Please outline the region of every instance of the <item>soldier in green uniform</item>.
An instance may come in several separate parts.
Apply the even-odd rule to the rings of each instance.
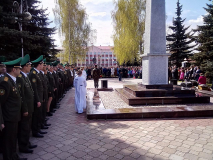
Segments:
[[[32,115],[34,111],[34,93],[32,88],[31,83],[29,79],[27,74],[30,72],[31,68],[31,64],[29,55],[28,54],[22,59],[21,64],[22,68],[20,74],[17,78],[17,86],[19,87],[21,96],[23,101],[21,111],[21,121],[19,122],[18,129],[18,139],[19,151],[22,153],[31,153],[33,152],[32,148],[36,148],[38,146],[36,145],[31,145],[31,143],[29,141],[30,137],[31,125],[32,119]]]
[[[68,90],[69,83],[69,79],[67,67],[68,64],[66,64],[63,66],[64,74],[64,90],[66,95],[67,90]]]
[[[57,65],[58,67],[58,62],[57,61],[53,62],[53,78],[54,76],[56,91],[55,89],[54,95],[55,99],[54,97],[52,104],[53,102],[57,109],[58,108],[60,107],[59,103],[57,106],[57,103],[59,99],[59,89],[60,89],[59,85],[60,85],[58,72],[58,68]]]
[[[43,82],[40,76],[40,70],[44,69],[43,68],[43,55],[37,59],[33,61],[32,60],[32,65],[33,63],[34,67],[31,71],[29,75],[29,78],[31,82],[33,90],[34,90],[34,112],[32,118],[32,135],[35,137],[40,138],[44,138],[42,137],[44,136],[39,133],[41,128],[42,116],[42,112],[43,94]]]
[[[64,76],[64,72],[63,68],[64,70],[62,62],[60,65],[59,63],[58,76],[59,74],[60,86],[60,91],[59,96],[60,94],[60,100],[65,96],[63,95],[64,93],[64,84],[65,80]]]
[[[68,89],[72,88],[71,87],[71,77],[72,79],[71,74],[70,65],[68,63],[66,66],[67,75],[68,83]]]
[[[20,69],[21,67],[20,65],[22,58],[20,58],[13,61],[3,63],[6,65],[7,72],[4,76],[0,78],[0,101],[3,118],[3,123],[5,127],[2,131],[3,141],[3,159],[6,160],[12,160],[27,159],[25,158],[19,158],[18,154],[16,152],[17,135],[18,127],[18,122],[20,121],[21,105],[22,101],[20,93],[18,88],[16,84],[16,77],[18,77],[20,73]]]
[[[1,132],[4,127],[2,114],[1,107],[1,103],[0,105],[0,153],[2,153],[2,142],[3,144],[2,139],[2,132]],[[6,67],[4,63],[2,63],[6,61],[6,57],[4,56],[0,56],[0,77],[4,76],[4,75],[6,72]]]
[[[43,85],[43,97],[42,112],[41,125],[41,129],[48,129],[49,124],[47,124],[45,118],[46,120],[46,114],[48,99],[48,94],[49,90],[48,92],[49,88],[48,89],[49,82],[47,76],[47,70],[46,59],[44,59],[43,62],[44,62],[42,70],[40,70],[40,74],[39,74],[41,81],[42,79]],[[40,129],[39,133],[41,134],[45,134],[48,132],[41,131]]]
[[[95,88],[98,88],[99,84],[98,84],[100,76],[100,71],[97,67],[97,65],[95,65],[95,68],[93,70],[93,74],[94,84]]]

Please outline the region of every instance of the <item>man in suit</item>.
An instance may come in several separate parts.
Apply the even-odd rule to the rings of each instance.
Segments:
[[[97,67],[97,66],[96,64],[94,70],[93,68],[93,72],[94,86],[96,88],[98,88],[99,84],[100,72],[100,71]]]
[[[29,78],[32,85],[32,86],[34,93],[34,112],[32,118],[32,133],[33,137],[42,138],[44,137],[40,132],[42,120],[42,112],[43,94],[43,82],[41,78],[40,71],[41,70],[43,69],[43,56],[42,54],[39,58],[31,62],[34,66],[34,67],[29,74]]]
[[[27,74],[30,72],[31,68],[31,64],[29,55],[28,54],[22,59],[21,64],[22,68],[20,74],[17,78],[17,86],[19,87],[21,96],[23,101],[21,111],[21,119],[18,126],[18,139],[19,151],[22,153],[31,153],[34,151],[30,149],[32,149],[37,147],[37,145],[31,145],[31,143],[29,141],[30,137],[31,125],[32,119],[32,115],[34,111],[34,92]]]
[[[3,63],[6,65],[7,72],[4,76],[0,78],[0,101],[3,118],[3,123],[5,127],[2,131],[3,141],[3,160],[14,160],[27,159],[25,158],[20,158],[16,152],[17,135],[18,127],[18,122],[20,121],[21,105],[22,101],[19,89],[16,84],[16,79],[20,74],[20,70],[21,66],[20,65],[22,58],[20,58],[13,61]]]

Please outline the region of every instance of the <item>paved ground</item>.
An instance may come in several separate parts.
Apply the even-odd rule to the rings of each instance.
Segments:
[[[33,160],[44,160],[48,159],[55,160],[73,160],[77,159],[106,160],[104,159],[115,160],[119,159],[126,160],[132,160],[136,159],[143,160],[152,160],[150,159],[163,160],[169,159],[176,160],[186,159],[193,160],[213,160],[213,118],[203,119],[190,119],[168,120],[126,120],[100,121],[102,120],[94,121],[87,121],[84,114],[76,114],[74,108],[74,89],[71,89],[61,103],[61,107],[49,121],[53,125],[48,129],[48,133],[43,139],[32,139],[32,142],[40,146],[34,150],[34,154],[26,155],[20,155],[23,157],[27,157]],[[109,86],[122,86],[115,80],[110,80]],[[88,87],[93,86],[93,82],[89,80]],[[134,83],[138,80],[135,80],[130,83]]]

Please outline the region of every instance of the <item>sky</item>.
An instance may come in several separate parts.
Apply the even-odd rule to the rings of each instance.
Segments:
[[[94,45],[98,45],[106,46],[110,45],[113,46],[113,41],[112,37],[113,33],[113,28],[111,16],[111,13],[114,8],[114,5],[113,0],[80,0],[80,2],[86,9],[87,14],[89,15],[89,19],[88,20],[92,25],[92,29],[96,29],[97,31],[97,39]],[[197,25],[201,25],[203,24],[203,20],[202,16],[206,14],[206,11],[202,8],[206,7],[206,3],[212,3],[208,1],[210,0],[180,0],[181,5],[183,5],[182,19],[186,18],[185,23],[186,26],[192,26],[189,28],[196,28]],[[168,26],[172,24],[172,20],[175,15],[177,4],[177,0],[166,0],[166,12],[167,18],[166,22]],[[55,27],[56,25],[54,22],[54,16],[52,9],[55,7],[55,0],[40,0],[42,1],[41,6],[42,4],[43,8],[48,8],[49,17],[50,21],[53,21],[50,25],[51,27]],[[56,39],[55,44],[59,47],[63,46],[62,45],[63,38],[58,35],[57,31],[53,38]]]

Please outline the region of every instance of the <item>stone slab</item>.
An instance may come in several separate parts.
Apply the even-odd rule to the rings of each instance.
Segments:
[[[186,95],[172,96],[154,97],[136,97],[127,91],[123,89],[116,89],[117,93],[120,97],[123,100],[129,105],[141,105],[158,104],[181,104],[198,103],[210,103],[210,97],[207,95],[200,93],[198,93],[194,95]]]
[[[142,108],[136,108],[138,107],[132,108],[125,108],[109,109],[105,109],[105,108],[100,98],[98,98],[94,99],[94,91],[96,90],[90,89],[87,92],[87,119],[91,120],[94,119],[134,119],[155,118],[172,118],[193,117],[212,117],[213,115],[213,106],[211,105],[206,106],[202,106],[172,107],[162,107]]]
[[[179,88],[175,88],[172,90],[170,90],[171,88],[169,90],[165,89],[145,89],[139,85],[124,85],[124,90],[125,90],[130,93],[137,97],[156,97],[173,96],[190,96],[188,95],[192,96],[195,95],[195,90],[182,90]],[[158,86],[159,88],[163,85],[159,85],[161,86]],[[170,85],[167,86],[170,87]],[[152,87],[155,88],[156,88],[156,87]],[[156,84],[155,86],[157,86]],[[163,86],[162,88],[164,88]],[[166,89],[166,86],[165,87]]]
[[[99,88],[96,90],[101,91],[113,91],[113,88]]]

